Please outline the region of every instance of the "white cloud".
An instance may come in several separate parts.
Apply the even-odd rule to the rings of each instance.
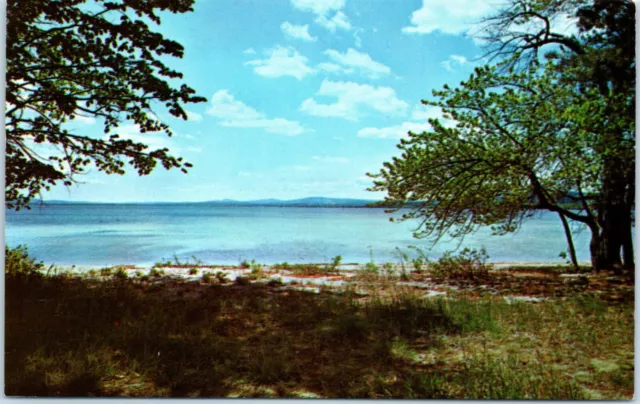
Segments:
[[[360,29],[357,29],[355,30],[354,31],[354,43],[357,48],[361,48],[362,46],[362,39],[359,34],[359,33],[364,30]]]
[[[346,70],[341,66],[337,64],[333,63],[321,63],[317,65],[317,69],[331,73],[345,72],[348,70]],[[350,73],[354,70],[349,70]]]
[[[319,15],[314,21],[318,24],[322,26],[332,32],[334,32],[338,29],[349,30],[353,27],[352,26],[348,18],[342,11],[338,11],[333,17],[329,18],[324,15]]]
[[[73,122],[87,125],[91,125],[95,124],[96,120],[95,118],[91,117],[84,116],[82,115],[76,114],[75,113]]]
[[[403,114],[410,105],[397,98],[395,90],[389,87],[376,87],[365,84],[360,84],[351,82],[323,80],[319,90],[316,94],[322,96],[335,97],[338,99],[332,104],[320,104],[312,98],[308,98],[301,103],[300,110],[305,113],[316,116],[335,117],[353,120],[357,120],[361,112],[361,107],[372,109],[383,114],[394,115]]]
[[[428,122],[429,119],[438,119],[441,124],[446,127],[452,127],[454,122],[443,117],[442,109],[436,107],[419,105],[414,107],[411,114],[411,121],[405,122],[401,124],[393,126],[379,128],[369,127],[361,129],[357,132],[357,136],[362,137],[387,139],[398,139],[408,137],[408,131],[419,133],[433,129]]]
[[[320,156],[313,156],[312,159],[323,163],[338,164],[345,164],[349,163],[349,159],[344,157],[321,156]]]
[[[356,69],[362,73],[362,74],[371,78],[377,78],[391,73],[391,69],[387,66],[381,63],[374,61],[368,54],[360,52],[350,47],[345,53],[341,53],[338,51],[331,49],[325,51],[324,53],[335,62],[343,66],[348,70],[350,68]]]
[[[291,4],[297,9],[303,11],[312,12],[319,15],[325,15],[332,11],[336,11],[340,10],[345,6],[346,0],[291,0]]]
[[[347,30],[351,29],[351,25],[346,15],[341,10],[345,7],[346,0],[290,0],[293,7],[301,11],[310,12],[316,15],[315,23],[316,23],[333,32],[339,29]]]
[[[459,55],[450,55],[448,60],[441,62],[440,65],[446,69],[448,71],[454,71],[456,66],[463,66],[469,63],[468,59],[466,57]]]
[[[196,122],[201,121],[202,121],[203,117],[201,114],[192,111],[188,111],[187,109],[186,113],[188,118],[188,120]]]
[[[450,58],[454,61],[461,65],[468,63],[468,59],[466,57],[459,55],[450,55]]]
[[[413,34],[427,34],[437,31],[454,35],[466,33],[473,25],[489,14],[495,9],[491,6],[497,1],[485,0],[423,0],[423,7],[413,12],[410,19],[412,25],[402,28],[402,33]]]
[[[242,52],[245,54],[256,54],[256,51],[251,47],[246,49]]]
[[[259,112],[240,101],[236,100],[227,90],[221,90],[212,95],[211,104],[205,113],[221,119],[220,125],[227,127],[252,128],[262,129],[268,132],[294,136],[304,132],[304,128],[297,122],[281,118],[275,118],[269,119],[263,113]]]
[[[439,107],[428,106],[421,104],[415,106],[412,111],[411,116],[411,120],[418,121],[427,121],[430,119],[439,119],[442,121],[444,120],[443,116],[442,111]]]
[[[427,123],[405,122],[399,125],[381,128],[369,127],[361,129],[357,132],[357,136],[370,138],[391,139],[399,139],[408,137],[408,132],[410,131],[420,133],[430,129],[431,125]]]
[[[309,42],[317,40],[317,37],[312,37],[309,33],[309,25],[295,25],[288,22],[283,22],[281,25],[281,29],[285,36],[296,39],[300,39],[304,41],[308,41]]]
[[[206,113],[215,117],[232,121],[238,120],[238,121],[259,119],[263,117],[263,114],[248,106],[240,101],[235,100],[234,95],[229,94],[228,90],[220,90],[212,96],[211,105],[207,108]]]
[[[299,80],[310,74],[314,74],[314,70],[307,65],[308,58],[301,55],[292,47],[277,46],[266,51],[267,58],[254,60],[245,62],[245,65],[252,65],[255,73],[265,77],[274,78],[285,76],[292,76]]]
[[[118,134],[119,136],[119,140],[130,140],[137,143],[142,143],[148,146],[150,151],[151,150],[167,148],[173,153],[179,153],[183,150],[175,144],[172,139],[163,132],[152,132],[140,133],[140,130],[138,126],[134,124],[126,124],[112,130],[112,133],[104,136],[105,140],[109,138],[111,134]]]
[[[389,87],[375,87],[370,85],[351,82],[336,82],[324,79],[320,88],[316,94],[320,96],[325,96],[338,98],[333,104],[321,104],[317,102],[312,98],[305,99],[300,108],[301,111],[310,115],[328,117],[338,117],[351,120],[357,120],[362,108],[373,110],[382,113],[392,115],[404,114],[408,107],[407,103],[397,98],[395,90]]]

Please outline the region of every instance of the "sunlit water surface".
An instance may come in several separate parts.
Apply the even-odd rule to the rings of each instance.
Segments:
[[[414,245],[425,249],[431,258],[436,258],[444,252],[458,247],[458,240],[443,239],[434,246],[430,241],[414,239],[411,234],[418,222],[389,222],[389,215],[382,209],[357,208],[227,207],[192,204],[141,205],[132,204],[80,204],[76,205],[42,205],[18,212],[6,210],[6,242],[11,246],[27,244],[32,255],[48,264],[67,265],[108,265],[125,264],[148,265],[177,256],[181,260],[197,258],[205,263],[218,264],[237,264],[245,259],[268,264],[280,262],[329,262],[335,255],[341,255],[345,263],[371,261],[371,254],[376,262],[398,261],[396,247],[411,252],[406,246]],[[564,261],[558,254],[567,248],[561,223],[557,215],[547,212],[526,222],[519,232],[506,236],[491,236],[489,229],[482,229],[463,240],[462,247],[486,248],[491,261]],[[583,229],[574,235],[579,260],[589,261],[588,232]]]

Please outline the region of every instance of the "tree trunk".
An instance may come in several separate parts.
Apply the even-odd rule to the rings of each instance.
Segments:
[[[558,216],[559,215],[562,222],[568,244],[568,248],[570,255],[571,262],[575,269],[579,269],[579,266],[572,237],[571,230],[569,226],[568,222],[565,216],[562,212],[558,212]]]

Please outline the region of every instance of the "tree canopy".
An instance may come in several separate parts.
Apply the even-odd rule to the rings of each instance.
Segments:
[[[118,127],[124,122],[133,123],[142,133],[161,131],[171,136],[171,129],[153,112],[156,107],[164,108],[175,117],[187,119],[183,104],[207,101],[185,84],[180,84],[181,73],[167,66],[163,61],[168,57],[181,58],[185,52],[182,46],[152,30],[149,24],[160,24],[160,12],[184,13],[192,10],[193,0],[154,1],[150,0],[10,0],[7,7],[6,120],[6,203],[9,208],[22,208],[36,195],[58,183],[72,184],[75,174],[81,173],[91,166],[109,174],[124,174],[127,163],[140,175],[147,175],[159,164],[168,169],[177,168],[185,172],[190,164],[170,154],[168,149],[150,150],[146,144],[120,137]],[[96,118],[104,125],[104,136],[98,136],[69,130],[66,123],[82,117]],[[38,145],[46,144],[58,151],[45,156],[38,153]]]
[[[631,230],[635,188],[635,116],[635,54],[632,48],[634,28],[626,26],[635,13],[635,6],[629,1],[596,1],[515,0],[484,24],[490,54],[500,61],[496,64],[479,68],[458,88],[433,92],[437,100],[422,102],[440,108],[455,125],[447,125],[446,121],[430,120],[432,131],[411,134],[398,145],[403,154],[385,165],[375,177],[373,190],[387,192],[386,203],[401,207],[420,205],[402,217],[423,219],[417,236],[463,236],[485,225],[491,225],[499,235],[514,230],[537,210],[549,210],[557,213],[565,226],[565,232],[570,235],[566,219],[587,224],[592,234],[590,248],[595,269],[621,265],[620,250],[624,248],[624,265],[633,268]],[[561,15],[578,17],[578,34],[567,34],[554,31],[554,21]],[[548,51],[544,60],[539,53],[544,46]]]

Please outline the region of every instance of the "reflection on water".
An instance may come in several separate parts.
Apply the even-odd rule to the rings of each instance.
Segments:
[[[30,211],[6,211],[6,240],[9,245],[28,244],[30,253],[45,262],[63,265],[78,265],[149,264],[176,256],[181,260],[197,258],[207,263],[236,264],[245,259],[266,263],[330,262],[332,257],[342,254],[343,262],[368,262],[372,255],[377,262],[397,261],[396,246],[405,249],[409,245],[416,245],[427,250],[431,259],[459,246],[457,240],[442,240],[434,246],[429,241],[412,239],[412,232],[417,222],[391,223],[383,209],[353,208],[230,207],[224,207],[193,204],[168,205],[53,205],[36,207]],[[543,213],[540,217],[530,220],[517,234],[501,237],[492,237],[486,228],[466,238],[462,246],[473,248],[486,247],[492,261],[562,261],[557,254],[567,249],[561,224],[555,214]],[[583,230],[574,235],[579,260],[588,260],[588,231]]]

